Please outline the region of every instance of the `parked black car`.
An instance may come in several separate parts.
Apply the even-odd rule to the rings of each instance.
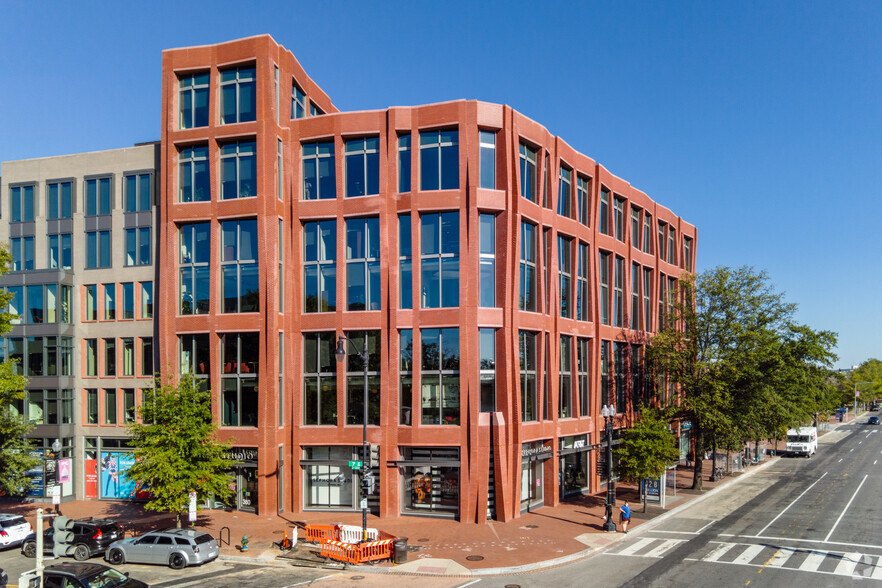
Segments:
[[[879,425],[880,421],[879,417],[875,416],[871,416],[868,420],[868,424],[871,425]]]
[[[77,561],[83,561],[97,555],[103,554],[111,543],[123,538],[123,527],[114,521],[103,519],[83,519],[74,521],[72,528],[74,535],[69,552]],[[32,533],[24,539],[21,548],[21,553],[30,558],[36,557],[36,533]],[[54,538],[54,529],[50,527],[44,531],[44,554],[53,554]]]
[[[43,588],[148,588],[148,584],[128,577],[128,573],[124,574],[103,564],[93,563],[64,562],[56,565],[45,566],[44,573]]]

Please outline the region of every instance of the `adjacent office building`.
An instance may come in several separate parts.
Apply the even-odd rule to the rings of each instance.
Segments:
[[[121,423],[129,417],[129,391],[148,384],[144,341],[153,336],[156,368],[203,377],[211,388],[221,438],[233,441],[235,500],[228,507],[265,513],[360,509],[358,474],[348,464],[361,458],[365,387],[376,484],[368,506],[380,516],[427,515],[477,522],[512,519],[525,509],[557,504],[565,496],[599,490],[595,444],[602,439],[601,406],[614,403],[620,415],[617,427],[626,426],[638,404],[658,392],[659,384],[643,377],[643,348],[665,318],[680,273],[694,269],[696,228],[508,106],[466,100],[372,111],[340,112],[287,50],[265,35],[214,45],[168,50],[163,53],[161,142],[158,164],[45,172],[24,162],[4,163],[2,238],[20,239],[42,222],[7,219],[25,185],[48,195],[52,180],[71,178],[73,268],[66,271],[22,266],[6,276],[4,284],[25,289],[41,280],[71,287],[75,324],[52,323],[52,334],[69,337],[75,361],[70,375],[30,386],[72,398],[71,422],[35,432],[46,439],[62,434],[73,461],[70,493],[90,498],[88,480],[122,464],[102,463],[108,441],[120,455],[130,450],[105,420],[112,405]],[[149,168],[156,183],[157,205],[147,214],[127,212],[127,178]],[[113,199],[109,218],[87,214],[90,178],[111,173]],[[117,283],[115,308],[123,308],[124,284],[133,284],[135,319],[89,317],[103,312],[105,283]],[[108,357],[106,323],[114,325],[113,356],[122,363],[132,338],[135,362],[133,376],[103,372]],[[134,229],[137,249],[149,215],[153,256],[144,267],[128,263],[128,231]],[[109,231],[114,279],[89,264],[90,238],[101,244],[101,231]],[[145,283],[155,284],[157,312],[149,317],[140,313]],[[18,325],[8,339],[22,346],[42,331],[29,324]],[[334,353],[339,334],[352,340],[345,361],[337,362]],[[37,259],[51,263],[48,243],[38,245]],[[686,447],[689,432],[674,426]],[[92,284],[99,304],[87,302]]]

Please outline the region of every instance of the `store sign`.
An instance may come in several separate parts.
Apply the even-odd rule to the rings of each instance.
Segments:
[[[680,430],[683,431],[691,429],[693,425],[692,425],[691,421],[682,421],[680,425]]]
[[[552,447],[549,445],[534,445],[530,446],[522,447],[522,457],[525,458],[531,457],[540,458],[547,458],[552,456]]]
[[[224,458],[230,460],[241,462],[254,462],[258,461],[258,448],[231,448],[231,450],[224,453]]]

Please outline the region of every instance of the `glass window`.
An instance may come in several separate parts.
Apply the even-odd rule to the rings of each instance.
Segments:
[[[652,282],[652,269],[644,266],[643,271],[643,296],[644,328],[647,331],[651,330],[651,304]]]
[[[104,177],[100,178],[86,179],[86,216],[105,215],[111,212],[111,177]]]
[[[222,255],[221,259],[222,285],[221,297],[224,303],[223,312],[228,313],[259,311],[259,265],[257,261],[257,247],[258,239],[256,219],[225,221],[221,223],[222,235]]]
[[[443,190],[459,188],[458,130],[424,131],[420,133],[420,168],[421,190]]]
[[[336,345],[335,332],[303,333],[304,386],[304,425],[337,425],[336,361],[334,353]]]
[[[610,254],[606,252],[600,252],[599,257],[600,297],[600,320],[601,324],[610,325],[609,307],[610,283]]]
[[[366,310],[381,310],[379,217],[374,217],[346,219],[347,283],[347,309],[351,311]]]
[[[558,205],[558,214],[567,217],[572,217],[572,171],[561,165],[560,169],[559,182]]]
[[[221,145],[221,175],[222,191],[221,196],[222,200],[252,197],[257,196],[256,181],[256,145],[254,141],[241,141]]]
[[[616,406],[623,411],[625,406],[625,382],[627,374],[625,368],[625,350],[626,344],[621,342],[613,342],[614,364],[615,390]]]
[[[285,262],[284,258],[285,246],[284,238],[285,234],[285,227],[283,219],[278,219],[278,274],[277,278],[278,282],[278,312],[285,312],[285,286]]]
[[[153,296],[153,287],[152,282],[141,282],[141,308],[140,319],[149,319],[153,318],[153,304],[152,300]]]
[[[324,114],[324,113],[316,104],[311,101],[310,102],[310,116],[319,116]]]
[[[26,237],[22,238],[15,238],[11,239],[12,271],[25,271],[35,269],[34,262],[34,237]]]
[[[613,311],[614,315],[613,320],[613,326],[618,327],[624,327],[624,322],[623,314],[624,308],[623,292],[624,274],[624,259],[616,255],[615,260],[614,306]]]
[[[139,174],[131,174],[125,176],[125,212],[150,211],[152,203],[152,173],[141,173]]]
[[[72,181],[62,181],[60,182],[51,182],[47,183],[47,218],[51,220],[72,217]]]
[[[187,129],[199,127],[204,127],[208,125],[209,96],[209,73],[197,73],[179,77],[179,99],[180,115],[179,124],[181,129]]]
[[[87,285],[84,287],[85,291],[85,321],[94,321],[98,320],[98,289],[97,285]]]
[[[667,292],[666,288],[667,282],[666,278],[664,274],[659,274],[658,317],[658,325],[657,330],[661,331],[665,326]]]
[[[97,389],[86,389],[87,403],[87,424],[98,424],[98,393]]]
[[[589,321],[589,292],[588,267],[589,253],[588,244],[579,241],[578,248],[577,269],[578,267],[576,298],[576,320]]]
[[[179,312],[184,315],[193,314],[208,314],[209,306],[211,288],[210,275],[210,240],[211,231],[209,222],[203,222],[183,225],[179,229],[179,245],[180,299]]]
[[[182,374],[191,374],[197,377],[208,377],[211,372],[211,357],[209,336],[206,332],[205,334],[191,334],[179,336],[180,346],[180,369]]]
[[[647,211],[644,214],[643,243],[643,251],[646,253],[652,253],[652,217]]]
[[[121,339],[122,355],[121,376],[135,376],[135,354],[134,339],[129,337]]]
[[[134,319],[134,284],[130,282],[121,284],[122,296],[121,316],[119,317],[123,320],[130,320]]]
[[[117,361],[116,352],[116,342],[114,338],[105,338],[103,341],[104,367],[104,377],[111,377],[116,375],[116,365]]]
[[[496,217],[492,214],[479,214],[479,246],[480,284],[479,307],[496,307],[496,299],[495,285],[496,281],[495,268],[495,244],[495,227]]]
[[[86,269],[106,268],[111,267],[111,235],[110,231],[92,231],[86,233]]]
[[[50,323],[56,323],[58,317],[57,313],[58,307],[58,296],[57,298],[58,285],[54,284],[47,284],[45,287],[45,310],[46,308],[45,322]]]
[[[330,220],[304,223],[304,312],[327,312],[336,310],[336,221]]]
[[[98,346],[97,339],[92,338],[84,340],[84,348],[86,356],[86,376],[98,376]]]
[[[210,176],[208,164],[208,149],[204,146],[180,148],[178,157],[179,165],[179,194],[178,201],[184,203],[209,201],[211,197],[210,192]]]
[[[609,404],[610,400],[609,359],[609,341],[601,341],[600,346],[600,357],[601,369],[600,392],[601,396],[600,401],[601,406],[605,406]]]
[[[665,248],[665,238],[667,226],[666,223],[659,221],[658,226],[658,252],[659,259],[663,261],[666,259]]]
[[[528,331],[519,331],[519,355],[521,398],[521,422],[531,422],[537,420],[537,389],[536,385],[537,371],[536,344],[536,333]]]
[[[328,199],[336,199],[336,179],[334,145],[333,141],[310,143],[303,144],[303,200]]]
[[[32,184],[27,186],[19,186],[10,188],[11,213],[10,222],[30,222],[34,220],[35,214],[34,189],[35,188]]]
[[[641,245],[640,232],[640,210],[631,205],[631,241],[632,247],[639,249]]]
[[[525,221],[521,222],[521,230],[519,296],[519,310],[536,312],[536,290],[537,270],[536,251],[537,227]]]
[[[283,143],[281,139],[277,139],[277,160],[276,164],[277,168],[277,176],[276,180],[277,188],[277,196],[280,201],[284,199],[284,164]]]
[[[640,282],[640,265],[635,263],[632,264],[631,289],[631,307],[629,325],[632,330],[637,330],[641,328],[640,313],[640,296],[639,292]]]
[[[625,241],[624,228],[624,208],[625,200],[616,196],[614,199],[614,212],[615,234],[615,238],[621,241]]]
[[[45,370],[44,343],[43,337],[29,337],[26,339],[27,349],[27,372],[23,375],[32,376],[42,376],[46,375]]]
[[[104,389],[104,401],[105,407],[104,416],[105,414],[104,424],[116,425],[117,421],[117,397],[115,389]]]
[[[151,231],[150,227],[142,227],[136,228],[126,229],[125,237],[126,239],[126,253],[125,266],[150,265],[151,241]]]
[[[421,270],[422,308],[455,307],[459,305],[459,212],[454,212],[421,214]]]
[[[490,328],[479,328],[479,351],[480,355],[479,366],[480,412],[496,412],[496,355],[495,351],[496,335],[496,329]]]
[[[400,350],[399,368],[400,394],[399,411],[399,424],[408,426],[412,425],[412,405],[413,383],[413,333],[412,329],[402,329],[399,336],[400,343],[399,352]]]
[[[14,316],[13,317],[10,324],[22,324],[21,316],[25,313],[24,300],[24,292],[22,286],[10,286],[5,289],[11,296],[8,303],[6,311]]]
[[[400,193],[411,192],[411,134],[399,134],[398,141],[398,190]]]
[[[590,400],[590,378],[589,363],[590,359],[589,348],[589,339],[585,338],[577,338],[577,368],[579,392],[579,413],[581,417],[590,416],[591,409]]]
[[[135,404],[135,390],[130,388],[122,390],[123,394],[123,416],[125,424],[130,424],[135,422],[136,411]]]
[[[358,349],[367,351],[369,360],[367,371],[368,424],[380,426],[380,366],[382,365],[380,347],[380,331],[355,331],[345,333]],[[362,356],[352,352],[352,347],[346,357],[346,406],[347,414],[346,425],[360,425],[364,424],[365,370]]]
[[[241,67],[220,72],[221,124],[228,124],[256,120],[255,91],[255,67]]]
[[[668,236],[667,259],[668,263],[673,264],[677,264],[676,255],[676,232],[673,227],[669,227]]]
[[[578,176],[577,195],[577,208],[578,220],[581,224],[588,225],[589,221],[590,191],[590,179],[580,175]]]
[[[559,399],[558,412],[560,418],[569,418],[574,416],[573,409],[572,386],[572,336],[561,335],[560,340]]]
[[[571,290],[572,284],[572,246],[573,240],[559,235],[558,238],[558,258],[559,280],[560,312],[560,316],[564,318],[571,318],[572,314]]]
[[[237,426],[256,427],[258,412],[258,377],[260,342],[260,333],[224,333],[221,338],[221,362],[223,366],[222,384],[223,388],[222,411],[222,426]]]
[[[479,131],[479,138],[480,150],[479,154],[480,180],[480,188],[496,189],[496,133],[489,131]]]
[[[379,137],[366,138],[345,140],[345,154],[346,196],[350,197],[379,194]]]
[[[72,265],[71,234],[57,234],[53,235],[48,235],[48,262],[47,266],[51,269],[71,269]]]
[[[684,249],[683,258],[683,266],[687,272],[692,272],[692,239],[688,237],[684,237],[683,244]]]
[[[116,320],[116,284],[104,284],[102,288],[104,295],[103,305],[104,309],[104,320]]]
[[[411,215],[401,215],[398,217],[399,223],[399,255],[400,277],[400,308],[405,309],[409,309],[413,308],[412,299],[412,292],[413,288],[412,279],[412,238]]]
[[[141,339],[141,375],[147,377],[153,377],[154,375],[153,367],[154,363],[153,348],[153,341],[152,337],[146,337]]]
[[[443,329],[421,329],[421,423],[425,424],[460,425],[459,364],[459,328],[445,328]]]
[[[600,233],[608,235],[610,234],[609,218],[609,213],[610,193],[605,187],[601,188],[599,217],[598,226]]]
[[[520,174],[520,195],[533,202],[537,202],[537,151],[520,142],[519,152]]]
[[[305,117],[305,106],[306,96],[296,82],[292,82],[291,109],[291,119],[297,119]]]

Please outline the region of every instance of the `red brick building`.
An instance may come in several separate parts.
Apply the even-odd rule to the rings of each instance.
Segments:
[[[343,114],[306,74],[292,54],[265,35],[215,45],[168,50],[163,54],[162,165],[157,300],[159,365],[161,370],[190,371],[210,382],[223,438],[233,439],[238,460],[236,507],[266,512],[322,509],[359,510],[358,478],[347,462],[360,459],[365,369],[353,347],[342,364],[334,360],[335,342],[341,333],[368,350],[369,442],[378,447],[374,469],[379,481],[368,505],[383,517],[415,514],[456,517],[463,521],[509,520],[528,507],[556,504],[564,495],[597,490],[600,484],[589,445],[602,439],[601,405],[614,402],[624,417],[649,390],[642,374],[642,347],[656,328],[676,277],[694,268],[697,229],[533,121],[503,105],[466,100]]]

